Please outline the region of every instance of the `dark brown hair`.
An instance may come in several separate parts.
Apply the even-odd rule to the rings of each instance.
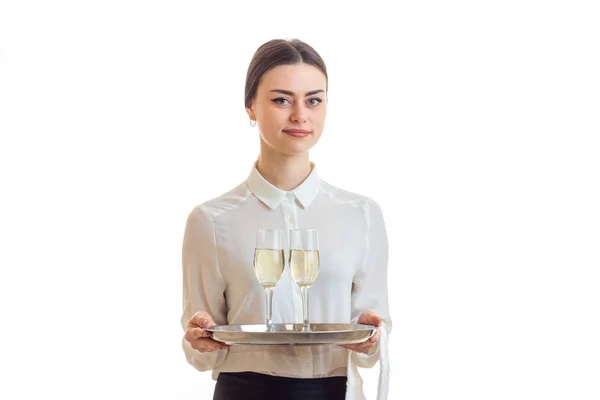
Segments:
[[[278,39],[274,39],[260,46],[256,51],[249,65],[246,78],[245,93],[245,107],[250,108],[255,96],[262,77],[268,71],[277,66],[304,63],[311,65],[319,69],[326,76],[326,83],[328,79],[326,67],[323,60],[313,47],[297,39],[288,40]]]

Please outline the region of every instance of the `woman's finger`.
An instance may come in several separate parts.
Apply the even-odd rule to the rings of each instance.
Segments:
[[[369,343],[373,343],[374,344],[378,342],[380,338],[380,334],[379,330],[376,330],[376,332],[368,341]]]
[[[213,341],[215,340],[205,338],[201,338],[194,341],[192,347],[202,352],[208,352],[216,350],[225,349],[230,347],[226,345],[219,342]]]
[[[375,345],[367,342],[365,343],[349,345],[343,345],[344,348],[357,352],[365,353],[369,352],[372,347]]]
[[[215,325],[215,324],[211,317],[208,313],[204,312],[196,312],[189,321],[189,324],[195,326],[203,328],[207,328]]]
[[[192,331],[193,333],[195,338],[209,338],[211,337],[211,333],[202,329],[203,328],[193,328]]]

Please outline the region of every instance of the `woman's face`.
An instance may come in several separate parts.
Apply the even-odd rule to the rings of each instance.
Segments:
[[[326,112],[326,77],[318,68],[308,64],[300,63],[292,65],[280,65],[270,70],[264,74],[251,107],[247,110],[251,120],[256,120],[262,140],[275,151],[283,154],[292,156],[307,152],[314,146],[319,139],[324,127]]]

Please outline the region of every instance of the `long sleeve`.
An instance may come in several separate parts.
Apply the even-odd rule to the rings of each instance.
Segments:
[[[355,323],[362,312],[371,310],[381,317],[383,322],[380,331],[380,340],[373,353],[366,355],[354,352],[349,352],[348,359],[348,387],[345,400],[364,400],[362,380],[358,371],[358,367],[371,368],[380,360],[380,369],[377,400],[387,400],[389,379],[388,335],[393,327],[389,311],[387,283],[388,249],[388,241],[383,216],[380,208],[374,201],[368,200],[364,206],[367,224],[366,245],[366,252],[362,270],[354,277],[352,295],[352,322]]]
[[[367,248],[363,268],[354,278],[352,296],[352,322],[355,323],[362,312],[371,310],[381,317],[383,321],[382,328],[389,334],[392,327],[392,323],[389,311],[387,281],[388,255],[388,243],[387,234],[381,208],[373,200],[368,200],[365,205],[365,212],[367,224],[366,246]],[[353,356],[358,366],[364,368],[371,368],[378,360],[378,350],[369,355],[354,353]],[[376,349],[379,350],[379,344]]]
[[[198,206],[190,214],[187,220],[182,249],[183,287],[183,311],[180,323],[185,331],[189,320],[197,311],[204,311],[210,314],[217,325],[227,324],[225,293],[226,284],[219,268],[214,222],[211,216],[202,206]],[[187,361],[197,369],[201,371],[211,370],[223,362],[229,350],[220,350],[207,353],[202,353],[192,348],[187,341],[183,338],[182,345]]]
[[[381,317],[383,322],[380,331],[380,340],[373,353],[366,355],[354,352],[348,352],[348,386],[346,394],[346,400],[364,400],[362,379],[357,368],[371,368],[380,360],[380,369],[377,400],[386,400],[388,395],[389,379],[388,336],[391,330],[392,323],[389,311],[387,283],[388,243],[384,220],[380,207],[373,200],[368,200],[364,205],[367,227],[365,257],[362,270],[354,276],[351,302],[352,308],[352,322],[355,323],[362,312],[371,310]]]

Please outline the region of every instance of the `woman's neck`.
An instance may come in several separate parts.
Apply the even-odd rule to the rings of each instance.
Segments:
[[[309,159],[308,153],[293,156],[289,156],[266,149],[264,144],[261,148],[261,152],[258,160],[257,167],[258,172],[270,183],[281,190],[288,191],[292,190],[299,186],[308,176],[312,169]]]

